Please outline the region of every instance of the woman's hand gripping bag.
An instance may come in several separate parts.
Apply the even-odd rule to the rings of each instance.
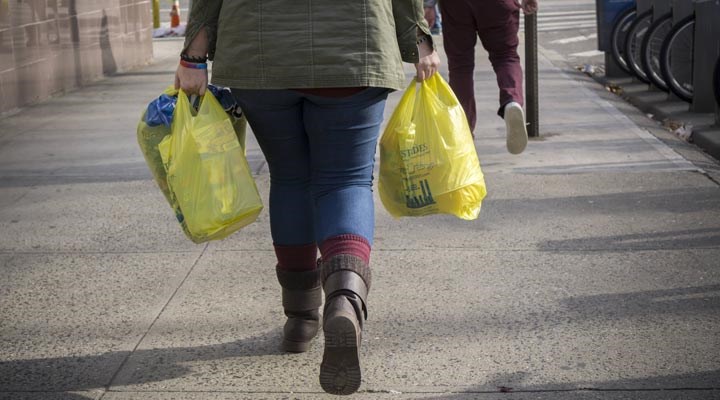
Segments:
[[[173,204],[177,205],[179,211],[177,215],[189,238],[195,243],[224,238],[255,220],[262,209],[262,203],[242,147],[228,115],[212,94],[203,95],[198,111],[194,113],[187,96],[180,90],[178,97],[170,134],[159,143],[158,147],[167,176],[167,183]]]
[[[484,178],[464,111],[447,83],[437,73],[423,81],[418,92],[415,80],[411,83],[391,117],[380,141],[379,195],[386,210],[395,217],[437,214],[451,214],[466,220],[477,219],[486,193]]]

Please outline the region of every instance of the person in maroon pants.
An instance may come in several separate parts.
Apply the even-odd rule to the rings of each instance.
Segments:
[[[518,154],[524,151],[528,141],[523,106],[524,100],[522,83],[523,79],[522,70],[518,53],[519,10],[523,9],[526,14],[536,13],[538,6],[537,0],[522,0],[522,4],[515,0],[439,0],[439,7],[443,20],[442,28],[444,49],[448,58],[449,83],[459,100],[466,114],[472,133],[476,124],[476,106],[474,94],[474,75],[475,46],[479,37],[483,46],[487,51],[495,73],[499,90],[499,99],[500,107],[497,114],[506,121],[508,151],[513,154]]]

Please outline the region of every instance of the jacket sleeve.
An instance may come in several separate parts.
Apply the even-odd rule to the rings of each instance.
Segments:
[[[424,17],[423,0],[393,0],[392,2],[397,38],[403,62],[416,63],[420,60],[417,47],[417,38],[422,35],[431,35],[430,30]]]
[[[197,0],[192,2],[192,7],[190,11],[186,28],[185,39],[183,50],[184,52],[201,29],[205,29],[208,37],[208,56],[211,61],[214,57],[217,36],[218,22],[223,0]]]

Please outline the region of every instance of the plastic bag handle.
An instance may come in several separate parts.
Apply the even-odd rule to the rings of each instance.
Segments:
[[[427,101],[427,97],[433,98],[437,98],[437,77],[439,74],[437,72],[430,77],[420,82],[415,77],[413,80],[413,87],[416,87],[419,82],[420,86],[419,91],[415,98],[414,106],[412,116],[415,121],[417,109],[418,111],[421,107],[420,103],[423,101]]]
[[[442,103],[449,107],[458,106],[460,105],[459,100],[448,83],[444,80],[440,74],[436,72],[433,76],[423,81],[420,90],[423,95],[430,95]]]
[[[219,102],[209,90],[202,96],[193,95],[189,96],[181,89],[177,90],[178,102],[176,107],[187,107],[186,110],[190,116],[195,117],[199,114],[207,113],[207,109],[210,107],[218,107],[223,109]],[[199,105],[196,109],[191,105],[195,103],[196,99],[199,99]]]
[[[177,100],[175,113],[182,113],[182,115],[187,115],[191,117],[195,115],[191,111],[192,109],[190,100],[185,92],[180,88],[177,93],[178,100]]]
[[[403,125],[409,125],[414,119],[415,109],[417,109],[417,97],[416,79],[413,79],[408,86],[398,104],[400,105],[404,105],[404,110],[396,109],[393,115],[397,113],[401,116],[401,120]],[[412,106],[412,109],[409,108]]]
[[[442,78],[438,72],[436,72],[430,77],[420,82],[414,77],[412,83],[414,87],[419,83],[420,85],[419,94],[416,96],[414,104],[414,110],[419,109],[420,105],[419,105],[423,98],[429,97],[435,99],[439,99],[440,91],[445,92],[451,90]],[[413,113],[413,120],[415,116],[415,110]]]
[[[170,96],[177,96],[179,90],[174,87],[174,85],[169,85],[162,93]]]

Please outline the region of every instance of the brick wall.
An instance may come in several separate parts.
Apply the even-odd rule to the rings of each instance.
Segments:
[[[150,0],[0,0],[0,114],[36,102],[111,74],[124,71],[149,62],[152,56],[152,20]]]

